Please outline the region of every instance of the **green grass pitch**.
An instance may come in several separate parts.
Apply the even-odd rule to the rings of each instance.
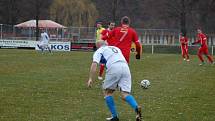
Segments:
[[[52,54],[47,53],[43,55],[33,50],[0,49],[0,121],[104,121],[110,114],[105,104],[101,88],[101,81],[96,81],[90,89],[86,87],[86,81],[88,77],[88,73],[92,57],[92,52],[55,52]],[[132,54],[130,66],[133,79],[132,92],[138,103],[144,106],[143,116],[145,121],[215,121],[215,64],[214,66],[207,64],[203,66],[198,66],[199,60],[198,62],[197,56],[191,56],[191,62],[188,63],[181,61],[181,56],[172,54],[143,54],[143,59],[139,60],[135,60]],[[126,103],[121,100],[118,91],[114,96],[121,121],[135,121],[135,114],[131,108]],[[151,83],[151,87],[148,89],[143,89],[137,84],[144,79],[148,79]]]

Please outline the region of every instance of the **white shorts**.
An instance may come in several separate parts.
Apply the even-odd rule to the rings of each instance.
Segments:
[[[108,70],[107,68],[105,79],[103,85],[103,89],[109,89],[114,90],[118,88],[119,88],[121,92],[122,91],[130,93],[131,91],[131,77],[130,70],[127,64],[128,63],[120,62],[116,62],[118,63],[114,63]]]

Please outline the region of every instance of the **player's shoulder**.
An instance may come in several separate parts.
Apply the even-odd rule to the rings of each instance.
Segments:
[[[119,31],[123,28],[121,27],[116,27],[112,30],[115,31]]]
[[[132,33],[136,33],[136,30],[134,28],[130,27],[129,26],[128,30],[134,32]]]
[[[107,30],[106,29],[102,27],[100,30],[101,31]]]
[[[119,51],[121,51],[118,47],[114,46],[107,46],[107,47],[118,50]]]
[[[97,53],[102,53],[106,48],[105,47],[107,46],[103,46],[99,48],[94,52]]]

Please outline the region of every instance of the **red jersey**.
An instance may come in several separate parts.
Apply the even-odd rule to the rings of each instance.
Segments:
[[[188,38],[186,37],[180,37],[180,42],[182,46],[188,45]]]
[[[115,44],[115,42],[114,37],[110,37],[106,39],[107,42],[109,46],[114,46]],[[104,30],[103,30],[101,34],[103,35],[101,36],[109,36],[109,34],[111,30],[110,29],[106,29]]]
[[[201,47],[207,47],[207,38],[205,34],[201,33],[197,34],[197,41],[196,39],[195,43],[200,43],[201,45]]]
[[[127,25],[123,25],[120,27],[115,28],[111,31],[110,31],[108,36],[103,36],[102,40],[108,40],[106,39],[114,37],[114,42],[115,40],[114,44],[115,44],[114,46],[118,47],[122,52],[122,53],[129,64],[130,55],[130,51],[132,42],[134,42],[136,46],[136,50],[138,54],[140,54],[141,48],[141,46],[138,40],[138,37],[136,31]]]

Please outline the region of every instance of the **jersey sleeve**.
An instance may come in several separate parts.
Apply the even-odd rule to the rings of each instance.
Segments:
[[[196,44],[201,43],[201,37],[198,33],[197,38],[197,40],[193,43]]]
[[[109,32],[109,33],[104,35],[103,37],[102,35],[102,40],[108,40],[110,38],[114,37],[114,36],[116,29],[113,29],[113,30]]]
[[[93,58],[93,62],[95,62],[99,64],[101,60],[102,54],[100,53],[100,49],[99,49],[94,53]]]

